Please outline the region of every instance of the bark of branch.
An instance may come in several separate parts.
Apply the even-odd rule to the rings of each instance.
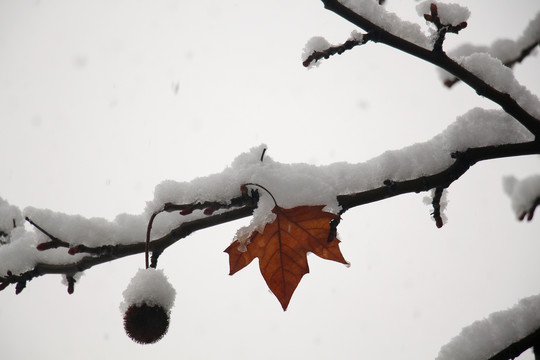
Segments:
[[[331,11],[363,29],[369,33],[373,34],[372,41],[380,42],[390,46],[431,63],[445,70],[470,86],[480,95],[490,99],[501,106],[506,112],[512,116],[534,134],[537,139],[540,139],[540,119],[537,119],[526,111],[509,95],[497,90],[447,56],[444,51],[440,51],[428,50],[392,34],[380,27],[343,5],[337,0],[322,0],[326,9]]]

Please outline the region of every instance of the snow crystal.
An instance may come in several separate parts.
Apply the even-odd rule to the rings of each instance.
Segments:
[[[465,360],[486,359],[491,357],[507,347],[511,344],[525,337],[540,327],[540,295],[536,295],[520,300],[518,304],[507,310],[493,313],[483,320],[477,321],[463,329],[461,333],[441,348],[436,360]]]
[[[408,41],[426,49],[431,49],[433,42],[421,29],[420,25],[403,20],[394,13],[389,12],[375,0],[340,0],[340,3],[352,10],[369,21],[394,35],[402,38]]]
[[[140,305],[145,304],[151,306],[161,306],[167,313],[173,308],[176,292],[165,275],[163,270],[151,268],[146,269],[140,269],[132,279],[123,294],[124,300],[119,307],[123,314],[132,305]]]
[[[440,3],[436,1],[432,0],[427,0],[429,1],[424,1],[418,4],[416,8],[418,15],[422,17],[426,14],[431,14],[430,8],[431,4],[436,4],[438,16],[440,20],[442,25],[449,25],[456,26],[463,22],[466,22],[470,16],[470,11],[466,7],[453,3],[448,4],[444,3]]]
[[[512,176],[508,176],[503,179],[503,186],[505,191],[511,199],[512,207],[518,219],[525,213],[529,211],[533,206],[537,198],[540,198],[540,175],[535,175],[519,180]]]

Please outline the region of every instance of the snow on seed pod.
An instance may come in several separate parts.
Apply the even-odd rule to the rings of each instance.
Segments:
[[[168,329],[171,309],[173,306],[176,292],[165,276],[163,270],[159,270],[152,268],[140,269],[133,278],[124,292],[123,291],[124,300],[120,306],[120,310],[124,315],[124,328],[128,336],[134,341],[141,344],[151,344],[160,340],[166,333]]]

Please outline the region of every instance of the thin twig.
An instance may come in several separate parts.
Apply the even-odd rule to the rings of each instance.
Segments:
[[[350,50],[357,46],[362,45],[366,43],[371,39],[371,34],[363,34],[362,39],[350,39],[340,45],[332,46],[324,50],[319,51],[315,51],[306,58],[302,63],[304,67],[309,67],[313,63],[319,61],[323,59],[327,59],[331,56],[338,54],[339,55],[343,53],[348,50]]]

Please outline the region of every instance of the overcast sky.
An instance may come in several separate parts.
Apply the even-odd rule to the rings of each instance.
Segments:
[[[363,162],[386,151],[430,139],[472,107],[498,108],[461,84],[450,90],[441,85],[433,66],[380,44],[369,44],[329,60],[311,71],[302,67],[300,57],[305,43],[313,36],[324,36],[332,43],[344,42],[355,27],[327,10],[316,0],[230,1],[0,0],[0,197],[21,208],[29,206],[112,220],[119,213],[139,214],[153,197],[154,186],[166,179],[184,181],[221,171],[239,154],[265,142],[268,156],[282,163],[326,164],[338,161]],[[119,305],[129,280],[144,263],[143,254],[93,268],[82,277],[73,295],[68,295],[59,275],[33,280],[18,297],[11,286],[0,294],[0,351],[5,359],[109,358],[262,359],[397,359],[431,359],[462,327],[495,311],[505,309],[524,297],[538,293],[540,218],[528,223],[517,222],[502,188],[502,175],[526,176],[539,172],[540,158],[536,156],[477,164],[449,189],[448,224],[437,230],[420,193],[405,196],[349,210],[338,228],[345,258],[352,263],[350,268],[309,256],[311,273],[303,278],[285,314],[265,284],[255,263],[230,278],[227,257],[223,252],[245,220],[201,231],[179,242],[163,254],[159,263],[178,292],[169,332],[157,345],[139,346],[124,335]],[[465,41],[486,45],[501,37],[515,39],[540,8],[538,0],[453,0],[467,5],[473,14],[461,35],[448,37],[447,49]],[[535,55],[516,67],[516,78],[534,93],[540,94],[540,58]],[[388,0],[388,8],[409,20],[424,24],[415,12],[416,1]]]

